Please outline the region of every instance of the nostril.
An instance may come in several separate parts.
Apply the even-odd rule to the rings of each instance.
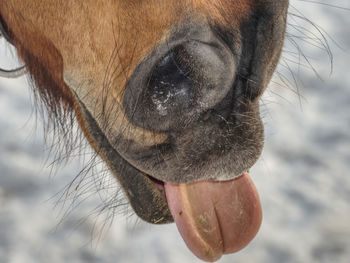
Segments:
[[[123,100],[126,115],[132,123],[145,129],[159,132],[180,131],[191,126],[201,119],[202,115],[211,109],[216,109],[233,88],[236,66],[235,56],[227,46],[209,30],[204,30],[186,32],[186,36],[174,36],[166,42],[160,44],[135,70],[127,84]]]
[[[147,90],[148,88],[149,95],[153,103],[161,115],[165,115],[168,113],[168,109],[185,109],[191,106],[192,102],[194,81],[191,75],[190,56],[182,46],[178,46],[163,57],[153,70],[149,80]]]

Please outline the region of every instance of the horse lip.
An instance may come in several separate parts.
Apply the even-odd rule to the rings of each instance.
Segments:
[[[105,162],[122,187],[124,192],[128,199],[133,209],[138,216],[145,221],[155,224],[160,224],[171,223],[174,221],[169,209],[165,194],[160,191],[151,180],[152,176],[150,176],[135,167],[121,156],[118,152],[110,143],[82,101],[75,95],[80,105],[80,109],[85,119],[88,129],[82,129],[89,131],[89,135],[93,138],[93,146],[98,148],[97,152]]]
[[[152,182],[154,187],[165,197],[164,182],[151,176],[152,175],[147,175],[148,179]]]

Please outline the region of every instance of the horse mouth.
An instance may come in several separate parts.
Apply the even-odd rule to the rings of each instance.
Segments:
[[[260,202],[257,191],[247,172],[243,174],[237,178],[226,181],[203,181],[181,184],[175,184],[159,180],[147,174],[142,174],[143,179],[150,184],[139,187],[141,188],[128,189],[134,192],[147,192],[152,195],[157,197],[158,201],[150,200],[144,208],[138,200],[133,200],[129,198],[135,211],[148,210],[157,207],[163,207],[164,211],[160,214],[154,211],[147,215],[142,213],[137,215],[151,223],[156,224],[169,223],[175,221],[178,229],[188,248],[199,258],[206,261],[217,261],[222,255],[236,252],[243,248],[254,238],[260,227],[262,219],[262,212]],[[144,196],[143,200],[148,200]]]
[[[152,183],[156,190],[157,189],[165,198],[165,195],[164,182],[153,177],[149,175],[147,175],[148,178]]]
[[[255,187],[247,173],[243,173],[240,177],[227,181],[205,181],[183,184],[174,184],[161,181],[147,174],[146,177],[153,185],[154,190],[164,197],[167,205],[180,233],[189,249],[199,258],[206,261],[216,261],[224,254],[234,253],[246,246],[256,234],[260,226],[262,218],[261,208],[259,198]],[[153,221],[153,223],[161,223],[161,221]]]
[[[94,140],[93,144],[99,148],[98,152],[104,160],[121,185],[135,212],[141,219],[154,224],[161,224],[175,222],[182,237],[189,248],[197,257],[207,261],[214,261],[218,259],[224,254],[232,253],[241,249],[249,243],[257,233],[261,223],[262,215],[259,198],[255,187],[246,172],[237,178],[226,181],[212,181],[206,180],[189,183],[178,184],[162,181],[137,169],[120,155],[109,142],[108,140],[82,102],[79,106],[89,128],[90,137]]]

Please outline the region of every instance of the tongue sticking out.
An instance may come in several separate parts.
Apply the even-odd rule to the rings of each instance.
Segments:
[[[258,194],[255,187],[248,174],[244,174],[238,178],[230,181],[221,182],[205,181],[187,184],[175,184],[165,183],[164,186],[169,207],[178,228],[185,242],[191,251],[199,258],[206,261],[216,261],[224,254],[232,253],[241,249],[249,243],[256,234],[260,226],[262,218],[261,208]]]

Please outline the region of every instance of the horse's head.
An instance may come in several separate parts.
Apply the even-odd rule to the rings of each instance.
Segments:
[[[257,232],[261,219],[260,205],[255,189],[246,173],[259,157],[263,144],[263,128],[259,113],[259,99],[265,89],[278,62],[284,37],[288,0],[179,0],[175,1],[155,0],[108,0],[104,1],[88,0],[80,1],[0,0],[0,14],[3,24],[29,70],[45,103],[55,113],[70,111],[74,112],[83,131],[92,146],[107,164],[122,186],[136,213],[145,220],[152,223],[166,223],[175,220],[186,242],[196,255],[207,260],[217,259],[222,254],[236,251],[248,243]]]

